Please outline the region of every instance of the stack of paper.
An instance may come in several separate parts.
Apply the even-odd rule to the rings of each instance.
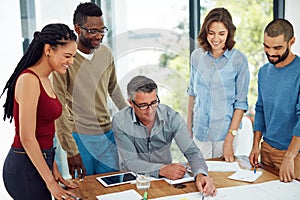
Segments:
[[[135,200],[141,200],[142,198],[142,197],[139,193],[132,189],[130,190],[129,190],[121,192],[112,193],[103,195],[100,195],[96,197],[99,200],[128,200],[126,199]]]
[[[194,177],[189,175],[190,174],[186,173],[183,178],[175,180],[171,180],[171,179],[164,178],[165,181],[172,185],[175,184],[183,183],[188,182],[194,181]]]

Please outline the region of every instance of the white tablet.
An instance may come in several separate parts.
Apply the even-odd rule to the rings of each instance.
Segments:
[[[104,186],[107,187],[119,185],[129,183],[134,183],[136,179],[136,177],[135,173],[131,172],[124,172],[126,173],[121,173],[115,174],[99,177],[95,178]]]

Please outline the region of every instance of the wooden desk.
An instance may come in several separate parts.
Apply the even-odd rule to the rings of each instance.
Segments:
[[[104,187],[101,183],[96,180],[96,177],[107,175],[108,174],[103,174],[97,175],[88,176],[82,181],[75,181],[78,185],[78,189],[69,189],[79,197],[85,200],[96,200],[98,195],[110,193],[123,191],[131,189],[134,189],[143,196],[143,191],[136,190],[136,184],[126,184],[117,186],[109,187]],[[274,169],[268,168],[269,171],[265,170],[265,166],[264,168],[258,170],[262,170],[262,174],[254,183],[250,183],[232,180],[228,179],[227,177],[234,173],[232,172],[209,172],[209,175],[213,178],[216,188],[221,188],[225,187],[246,185],[258,183],[266,182],[274,180],[278,180],[278,176],[274,174],[278,173]],[[156,181],[151,181],[151,185],[148,191],[148,198],[156,198],[166,196],[188,193],[189,192],[194,192],[198,191],[196,187],[194,182],[184,183],[186,187],[182,189],[178,189],[173,186],[162,180]],[[244,169],[245,167],[240,166]]]

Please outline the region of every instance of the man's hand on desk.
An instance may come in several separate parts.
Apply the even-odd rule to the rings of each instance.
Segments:
[[[253,146],[252,150],[249,156],[249,158],[250,164],[254,167],[260,167],[258,162],[258,158],[260,154],[260,152],[259,147],[257,147]]]
[[[186,171],[187,171],[185,166],[182,164],[177,163],[173,163],[171,164],[165,165],[160,168],[159,175],[167,178],[171,180],[176,180],[181,178],[185,175]]]
[[[196,185],[198,189],[202,194],[206,196],[206,195],[210,195],[214,197],[215,196],[217,191],[216,190],[215,186],[212,179],[208,176],[206,176],[202,174],[198,174],[196,177]]]
[[[75,170],[77,171],[79,179],[80,178],[84,178],[82,177],[86,176],[86,171],[81,158],[80,154],[78,154],[72,157],[69,157],[67,158],[69,170],[69,172],[72,177],[72,179],[75,179]]]
[[[280,181],[287,182],[291,182],[294,178],[295,180],[294,165],[294,157],[289,155],[287,152],[283,159],[279,172],[279,175]]]

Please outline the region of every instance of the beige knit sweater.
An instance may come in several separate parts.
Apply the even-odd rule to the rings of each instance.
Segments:
[[[68,68],[67,73],[61,75],[57,73],[53,73],[52,81],[54,89],[63,107],[63,111],[61,117],[56,120],[56,133],[62,147],[67,153],[68,156],[74,156],[79,153],[75,142],[72,136],[72,131],[84,134],[101,134],[111,129],[111,119],[108,107],[108,95],[109,95],[119,110],[127,106],[128,105],[124,98],[118,85],[117,80],[113,56],[110,49],[104,45],[101,45],[95,52],[92,60],[90,61],[81,56],[79,53],[76,53],[73,65]]]

